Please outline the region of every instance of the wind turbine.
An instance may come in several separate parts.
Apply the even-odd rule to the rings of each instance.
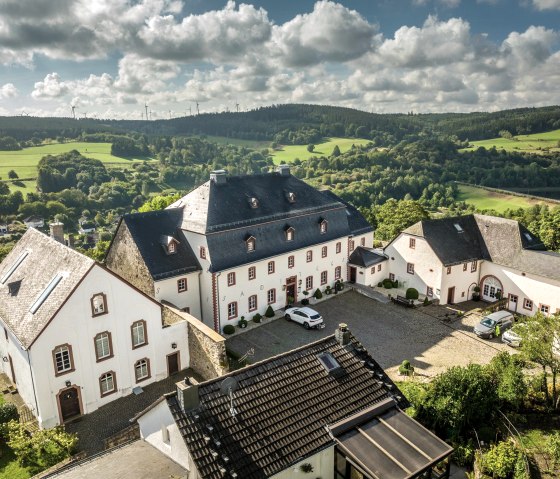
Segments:
[[[71,107],[73,119],[76,119],[76,116],[75,111],[76,107],[75,105],[71,105]]]
[[[146,119],[147,120],[149,119],[148,112],[148,107],[147,103],[145,103]]]
[[[169,119],[171,119],[171,110],[168,110],[169,114]]]
[[[197,115],[198,115],[200,114],[199,109],[199,103],[197,100],[196,103]]]
[[[192,114],[192,109],[190,105],[189,107],[189,116],[193,115]]]
[[[239,104],[237,101],[235,105],[236,107],[236,112],[239,113]]]
[[[87,112],[84,112],[83,114],[83,118],[86,119],[87,119]]]

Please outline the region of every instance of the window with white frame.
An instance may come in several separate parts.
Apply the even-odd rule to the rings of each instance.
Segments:
[[[275,271],[275,265],[274,261],[270,261],[267,266],[268,274],[273,274]]]
[[[257,308],[257,295],[253,295],[248,298],[248,308],[250,312],[255,311]]]
[[[91,299],[92,316],[96,316],[101,315],[107,313],[106,295],[103,293],[99,293],[94,295]]]
[[[328,276],[327,271],[322,271],[321,274],[320,278],[321,280],[321,285],[323,285],[327,283]]]
[[[176,246],[175,242],[171,241],[168,245],[168,252],[169,254],[173,254],[176,253]]]
[[[135,373],[136,383],[146,379],[150,378],[150,367],[148,358],[144,358],[139,360],[135,364]]]
[[[313,276],[307,276],[306,279],[306,290],[311,290],[313,287]]]
[[[380,264],[378,264],[377,269],[378,272],[382,270],[382,265]]]
[[[336,245],[336,254],[341,253],[341,242],[337,242]]]
[[[55,368],[56,376],[70,372],[74,370],[72,353],[71,346],[67,344],[65,344],[56,347],[53,351],[53,357]]]
[[[227,276],[227,282],[228,286],[232,286],[236,284],[235,272],[229,272]]]
[[[288,257],[288,268],[293,268],[295,264],[295,257],[292,255]]]
[[[306,262],[311,262],[313,258],[313,254],[312,250],[308,250],[306,253]]]
[[[252,266],[248,268],[248,279],[250,280],[254,280],[256,277],[256,267]]]
[[[471,272],[476,272],[477,270],[477,261],[473,261],[471,264]]]
[[[267,291],[267,300],[268,304],[272,304],[272,303],[276,302],[276,288],[275,290],[274,288]]]
[[[533,309],[533,301],[527,298],[524,298],[523,307],[524,309],[531,310]]]
[[[237,302],[232,302],[228,304],[228,319],[231,319],[237,317]]]
[[[177,280],[177,288],[179,293],[187,291],[187,278],[181,278]]]
[[[102,397],[112,393],[116,391],[116,382],[115,373],[112,371],[105,373],[99,378],[100,392]]]
[[[544,314],[549,314],[550,310],[550,306],[549,305],[541,304],[539,306],[539,311]]]
[[[327,247],[328,246],[323,246],[321,250],[321,254],[322,258],[328,257],[327,256],[328,252]]]
[[[112,357],[112,348],[111,335],[108,331],[97,334],[95,337],[95,348],[97,362]]]
[[[256,245],[256,241],[254,237],[250,237],[246,242],[247,252],[253,252],[255,249]]]
[[[320,232],[321,234],[325,234],[327,231],[328,226],[328,222],[326,220],[322,220],[320,223]]]
[[[412,263],[407,263],[407,273],[410,274],[414,274],[414,264]]]
[[[146,323],[144,320],[140,320],[133,323],[131,327],[132,345],[133,349],[143,346],[147,344]]]
[[[335,269],[335,280],[337,280],[341,279],[341,267],[339,266],[338,265]]]
[[[294,228],[291,227],[285,230],[286,241],[292,241],[294,240],[295,232]]]
[[[518,303],[518,296],[510,293],[509,296],[509,302],[516,304]]]
[[[351,253],[355,248],[355,244],[354,240],[349,240],[349,249]]]

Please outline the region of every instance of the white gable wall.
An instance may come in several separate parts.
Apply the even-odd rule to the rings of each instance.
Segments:
[[[442,265],[441,276],[442,280],[441,287],[441,297],[440,304],[447,304],[449,288],[455,287],[453,303],[457,303],[470,300],[473,292],[473,287],[478,284],[480,271],[480,267],[481,262],[477,260],[477,267],[475,272],[471,272],[471,261],[466,264],[467,269],[464,272],[464,263],[457,265],[450,266],[451,274],[447,273],[448,268]]]
[[[191,273],[164,279],[154,282],[154,287],[155,299],[159,301],[165,300],[171,303],[178,309],[184,310],[189,307],[188,313],[201,320],[200,295],[199,277],[202,272],[198,271]],[[187,283],[187,290],[182,292],[178,292],[178,280],[185,279]]]

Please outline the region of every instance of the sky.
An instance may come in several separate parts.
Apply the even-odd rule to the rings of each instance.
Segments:
[[[246,3],[220,0],[0,0],[0,115],[72,116],[72,106],[77,117],[144,119],[147,104],[151,120],[189,115],[199,112],[243,111],[274,104],[308,103],[344,106],[378,113],[494,111],[511,108],[560,104],[560,0],[250,0]]]

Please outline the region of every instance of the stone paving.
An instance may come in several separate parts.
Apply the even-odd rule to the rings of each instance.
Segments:
[[[129,420],[164,394],[174,391],[176,382],[178,382],[187,375],[192,376],[192,371],[188,369],[179,372],[165,379],[142,387],[143,393],[137,395],[133,394],[114,400],[93,412],[83,416],[79,420],[65,425],[65,431],[78,434],[79,441],[78,448],[89,455],[103,450],[105,440],[131,425]]]
[[[455,365],[466,365],[471,362],[486,363],[501,350],[511,350],[498,339],[490,341],[478,339],[473,332],[473,327],[480,317],[475,313],[465,314],[448,322],[442,321],[420,307],[412,309],[391,303],[380,303],[352,291],[313,306],[323,316],[326,326],[323,330],[306,330],[299,325],[280,319],[267,323],[260,327],[227,340],[226,347],[241,356],[252,349],[255,354],[248,361],[255,362],[279,354],[332,334],[340,322],[344,322],[392,378],[398,380],[398,365],[407,358],[416,369],[417,377],[428,379]]]

